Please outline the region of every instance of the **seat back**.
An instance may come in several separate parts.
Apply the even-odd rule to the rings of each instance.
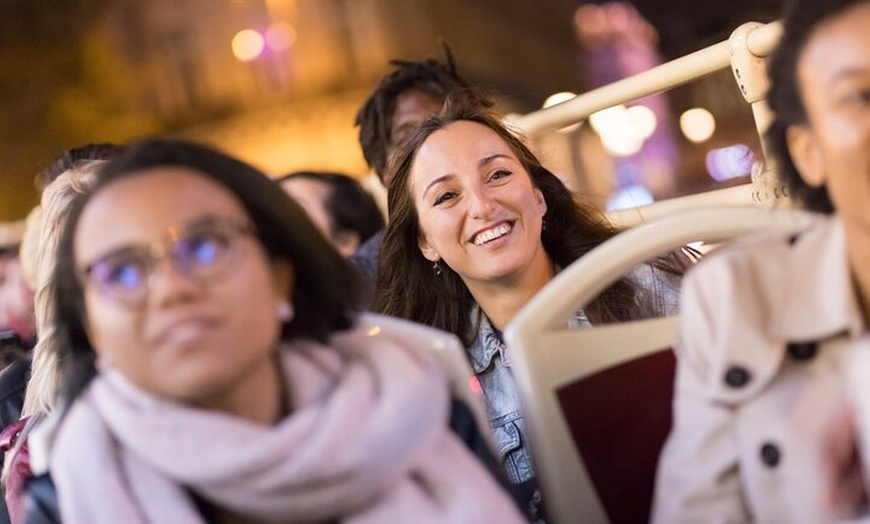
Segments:
[[[554,524],[584,523],[648,523],[658,454],[670,428],[671,402],[675,363],[670,347],[677,317],[665,317],[583,329],[567,329],[568,319],[612,283],[651,258],[694,241],[719,241],[767,228],[800,231],[813,219],[806,213],[792,210],[774,210],[748,206],[688,211],[652,221],[617,235],[563,270],[525,306],[506,330],[534,461],[549,516]]]
[[[556,388],[556,396],[575,446],[591,479],[598,497],[610,521],[616,523],[647,523],[649,519],[658,456],[671,427],[671,404],[675,366],[674,354],[665,348],[615,365]],[[670,337],[672,318],[651,329],[644,328],[646,336],[656,331],[663,338]],[[622,344],[618,338],[614,344]]]
[[[456,336],[440,330],[403,319],[370,313],[365,313],[360,320],[360,327],[375,335],[381,333],[399,338],[411,347],[432,357],[447,377],[454,399],[462,401],[470,410],[476,422],[480,433],[494,451],[495,448],[482,394],[472,387],[474,375],[463,345]]]

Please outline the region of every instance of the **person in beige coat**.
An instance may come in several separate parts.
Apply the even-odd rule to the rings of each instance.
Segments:
[[[834,505],[830,494],[829,429],[844,408],[843,367],[851,347],[867,328],[870,315],[870,162],[870,12],[869,0],[795,0],[785,14],[783,38],[768,64],[771,83],[768,99],[776,117],[766,134],[767,144],[792,195],[817,216],[801,233],[789,235],[764,233],[711,256],[684,279],[680,321],[675,347],[678,357],[673,429],[660,459],[654,507],[654,522],[757,523],[826,522],[855,514],[855,508]]]

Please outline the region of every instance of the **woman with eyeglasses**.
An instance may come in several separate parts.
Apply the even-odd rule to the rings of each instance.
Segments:
[[[360,291],[356,275],[337,252],[330,248],[301,210],[263,174],[238,160],[204,147],[172,141],[145,141],[131,146],[99,171],[92,195],[71,210],[59,252],[55,280],[67,410],[55,434],[49,460],[52,485],[43,478],[31,489],[38,516],[49,522],[54,487],[61,520],[66,523],[267,522],[521,522],[522,517],[497,480],[469,446],[468,424],[461,439],[455,421],[469,417],[469,406],[458,399],[432,355],[413,346],[409,332],[421,339],[445,339],[444,335],[415,325],[392,331],[379,317],[358,318]]]

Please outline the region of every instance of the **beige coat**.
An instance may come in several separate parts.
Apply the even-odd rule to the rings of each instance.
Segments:
[[[842,225],[836,218],[821,218],[802,233],[791,237],[765,232],[712,255],[684,279],[680,320],[675,348],[678,357],[673,428],[660,459],[654,507],[654,522],[663,524],[688,523],[819,523],[828,521],[820,462],[831,416],[842,404],[842,362],[852,341],[859,336],[864,327],[849,278]]]

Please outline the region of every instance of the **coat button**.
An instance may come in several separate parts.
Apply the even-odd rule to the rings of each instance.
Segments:
[[[724,379],[727,385],[733,388],[739,388],[744,386],[749,382],[751,375],[747,369],[737,365],[731,367],[726,371]]]
[[[787,351],[791,358],[798,360],[805,360],[812,359],[817,353],[817,342],[804,342],[802,343],[792,343],[787,345]]]
[[[772,468],[776,467],[780,461],[781,455],[779,448],[774,443],[767,442],[762,445],[760,449],[760,457],[762,462],[769,467]]]

